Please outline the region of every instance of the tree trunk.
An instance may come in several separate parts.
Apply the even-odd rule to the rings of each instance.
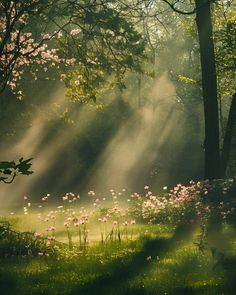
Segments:
[[[217,84],[215,59],[212,28],[210,0],[196,0],[196,21],[199,38],[202,79],[202,88],[204,105],[205,127],[205,179],[209,179],[218,178],[220,175],[220,160],[219,137],[219,116],[218,111],[217,88]]]
[[[234,128],[236,120],[236,92],[233,96],[230,109],[226,127],[225,132],[223,146],[222,150],[221,163],[221,176],[223,179],[226,175],[226,170],[229,159],[230,153],[231,144],[233,133]]]

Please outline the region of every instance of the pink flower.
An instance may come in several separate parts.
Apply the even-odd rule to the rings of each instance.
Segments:
[[[46,238],[50,241],[56,240],[55,239],[55,237],[54,236],[50,236]]]
[[[64,226],[67,228],[71,227],[70,226],[70,224],[68,222],[64,222]]]
[[[44,34],[43,37],[44,40],[48,40],[52,37],[48,34]]]
[[[81,31],[81,29],[79,28],[75,29],[72,29],[70,33],[70,35],[74,36],[75,35],[79,34]]]
[[[37,238],[41,237],[41,234],[37,232],[35,232],[34,235],[35,238]]]

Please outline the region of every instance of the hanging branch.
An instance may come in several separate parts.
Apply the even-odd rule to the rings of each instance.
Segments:
[[[161,0],[170,6],[173,11],[184,15],[191,15],[196,13],[196,9],[195,8],[191,11],[183,11],[175,7],[177,6],[174,6],[180,2],[178,0],[173,3],[171,3],[167,0]]]
[[[21,175],[29,175],[33,173],[30,169],[32,165],[31,160],[33,159],[32,158],[25,160],[22,159],[24,158],[20,158],[18,163],[14,161],[8,162],[10,161],[4,161],[0,162],[0,183],[1,181],[7,184],[9,184],[13,182],[16,176]]]

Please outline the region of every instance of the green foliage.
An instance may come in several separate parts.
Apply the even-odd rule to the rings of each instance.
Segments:
[[[0,257],[23,256],[38,256],[38,253],[42,252],[46,252],[52,254],[53,254],[53,248],[47,246],[45,240],[36,238],[33,233],[29,232],[18,232],[11,229],[9,222],[5,221],[0,221]]]
[[[30,169],[32,165],[31,160],[32,162],[32,158],[25,160],[22,158],[20,158],[18,162],[12,161],[11,162],[5,161],[0,162],[0,183],[1,181],[8,184],[13,182],[13,181],[17,175],[29,175],[33,173]]]
[[[196,81],[193,79],[182,75],[178,75],[178,77],[179,81],[184,82],[186,84],[196,84]]]
[[[141,35],[137,31],[133,24],[125,18],[115,9],[108,3],[104,3],[100,6],[97,2],[92,2],[89,6],[84,3],[78,4],[76,0],[68,11],[68,16],[72,16],[73,24],[80,28],[81,32],[74,36],[66,35],[60,39],[59,46],[60,50],[68,57],[75,58],[75,65],[73,70],[68,72],[64,80],[68,89],[67,95],[73,99],[85,102],[91,100],[95,101],[108,89],[114,88],[117,84],[122,89],[122,81],[125,71],[130,70],[141,71],[140,65],[142,57],[144,59],[144,42]]]
[[[216,52],[216,58],[217,70],[219,86],[219,90],[222,97],[228,97],[232,96],[235,92],[236,87],[235,80],[236,65],[235,61],[236,57],[236,25],[235,8],[235,4],[232,3],[230,6],[216,5],[213,16],[214,18],[214,40]]]

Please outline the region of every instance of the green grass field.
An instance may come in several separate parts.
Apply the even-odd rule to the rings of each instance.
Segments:
[[[0,278],[1,294],[105,294],[124,295],[131,294],[223,294],[235,294],[236,248],[236,236],[233,228],[225,225],[221,239],[227,237],[229,246],[221,258],[219,254],[213,254],[209,247],[200,252],[198,244],[199,227],[195,225],[188,225],[177,227],[158,225],[135,224],[133,228],[129,228],[126,233],[122,232],[120,241],[112,239],[101,242],[97,234],[97,241],[94,232],[99,230],[92,223],[87,226],[95,231],[91,230],[93,238],[89,245],[79,245],[79,241],[75,237],[76,233],[72,232],[73,249],[69,250],[66,231],[60,230],[57,237],[62,241],[63,245],[59,255],[42,256],[22,255],[6,255],[1,257],[0,270]],[[29,214],[26,218],[22,216],[8,217],[15,229],[20,230],[33,229],[35,214]]]
[[[201,187],[204,194],[200,195],[201,182],[189,187],[176,187],[179,191],[174,197],[154,196],[149,192],[144,196],[138,195],[124,196],[125,192],[115,195],[112,189],[110,202],[106,198],[98,197],[91,191],[92,203],[80,204],[73,194],[64,196],[62,205],[49,205],[46,198],[42,198],[42,204],[32,204],[25,198],[23,207],[14,212],[0,216],[0,286],[1,294],[8,295],[39,294],[54,295],[58,294],[74,295],[78,294],[89,295],[97,294],[106,295],[153,295],[158,294],[236,295],[236,253],[235,206],[234,190],[219,195],[219,191],[212,191],[207,203],[204,199],[206,195],[206,187]],[[136,201],[130,206],[132,197]],[[154,217],[156,222],[150,222]]]

